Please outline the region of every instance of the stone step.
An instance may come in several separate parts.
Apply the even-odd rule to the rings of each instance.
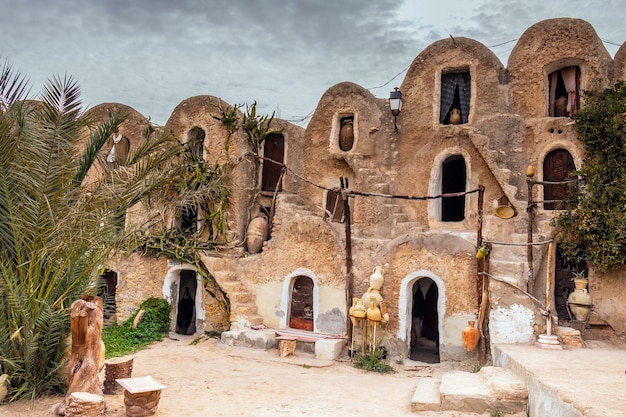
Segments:
[[[440,389],[441,381],[440,379],[429,377],[423,377],[419,378],[417,387],[411,401],[411,411],[441,411],[441,406]]]
[[[528,390],[524,379],[507,370],[498,367],[486,366],[476,373],[472,373],[460,371],[452,371],[442,375],[440,389],[441,409],[473,413],[486,413],[492,410],[498,410],[505,414],[522,412],[526,410],[528,399]]]

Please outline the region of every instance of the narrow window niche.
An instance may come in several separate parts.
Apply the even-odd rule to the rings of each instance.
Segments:
[[[466,164],[462,155],[452,155],[445,160],[442,165],[442,194],[460,193],[466,191],[466,181],[467,177],[466,170]],[[465,220],[465,210],[466,200],[464,195],[442,198],[442,203],[441,220],[444,222],[459,222]]]
[[[565,67],[553,72],[548,76],[549,94],[549,99],[548,108],[550,117],[574,117],[579,108],[580,92],[580,68],[576,66]]]
[[[197,160],[204,160],[204,142],[206,135],[205,131],[201,127],[196,126],[189,130],[188,134],[188,138],[187,145],[193,157]]]
[[[340,117],[339,122],[339,134],[338,141],[339,149],[345,152],[349,151],[353,149],[355,143],[354,124],[354,115],[351,114]]]
[[[457,124],[466,124],[469,120],[471,92],[471,79],[469,70],[455,72],[443,73],[441,77],[441,86],[440,113],[439,122],[444,125]]]
[[[180,209],[180,216],[178,220],[179,228],[183,234],[188,235],[195,234],[198,230],[198,211],[196,205],[192,204],[187,204]]]

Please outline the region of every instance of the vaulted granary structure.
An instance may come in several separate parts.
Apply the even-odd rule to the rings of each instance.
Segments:
[[[125,320],[149,296],[165,297],[172,305],[172,331],[184,334],[221,331],[235,338],[261,328],[258,333],[289,331],[321,338],[330,335],[351,338],[363,328],[347,316],[353,299],[371,290],[370,277],[377,266],[385,278],[380,292],[390,320],[380,326],[377,341],[402,358],[430,349],[437,360],[462,359],[468,355],[460,335],[469,321],[476,321],[490,343],[532,343],[546,330],[545,301],[550,298],[552,320],[568,321],[567,297],[573,290],[572,273],[587,271],[594,308],[591,320],[623,334],[626,330],[626,288],[620,281],[623,270],[601,273],[586,265],[567,265],[560,253],[558,232],[550,222],[558,211],[555,201],[563,198],[563,187],[542,182],[567,181],[585,158],[572,118],[585,100],[584,91],[607,88],[626,78],[626,53],[623,45],[612,59],[591,25],[579,19],[564,18],[542,21],[527,29],[516,43],[506,66],[484,45],[472,39],[452,37],[433,42],[414,59],[394,98],[401,93],[401,109],[392,113],[389,99],[377,98],[366,89],[350,82],[335,84],[323,94],[306,128],[273,118],[265,139],[257,150],[241,121],[245,111],[212,96],[194,96],[177,105],[164,127],[156,127],[132,109],[117,103],[103,103],[86,112],[86,116],[102,120],[114,111],[130,114],[120,128],[121,139],[112,138],[103,155],[130,152],[144,140],[147,128],[170,131],[205,164],[219,167],[228,176],[230,193],[224,213],[226,232],[219,245],[198,252],[199,264],[138,251],[112,257],[103,274],[108,283],[110,318]],[[176,228],[206,240],[210,239],[198,206],[167,211],[155,201],[127,212],[126,223],[138,225],[150,219],[159,231]],[[478,260],[477,253],[482,246],[489,249],[488,255]]]

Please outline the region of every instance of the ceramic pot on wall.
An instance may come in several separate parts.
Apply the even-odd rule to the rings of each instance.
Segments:
[[[248,252],[254,254],[258,253],[262,250],[263,242],[268,239],[269,227],[269,223],[267,217],[264,213],[259,213],[250,223],[247,230],[246,241],[246,245]]]
[[[339,146],[342,151],[350,151],[354,144],[353,120],[349,119],[342,120],[342,125],[340,130],[339,141]]]
[[[468,326],[463,329],[462,334],[463,342],[465,347],[468,352],[472,352],[476,347],[480,338],[480,333],[475,327],[475,321],[468,321]]]

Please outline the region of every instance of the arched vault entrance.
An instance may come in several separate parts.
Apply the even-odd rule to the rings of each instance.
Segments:
[[[200,279],[194,267],[188,265],[182,266],[171,267],[166,276],[163,285],[163,297],[172,305],[170,331],[184,335],[192,335],[204,330],[204,321],[205,313],[202,304],[202,283],[198,281]]]
[[[405,348],[406,356],[412,359],[428,362],[440,362],[440,348],[443,338],[443,319],[445,315],[445,287],[441,279],[430,271],[422,270],[410,274],[403,279],[401,285],[398,305],[399,309],[398,315],[399,319],[398,342]]]

